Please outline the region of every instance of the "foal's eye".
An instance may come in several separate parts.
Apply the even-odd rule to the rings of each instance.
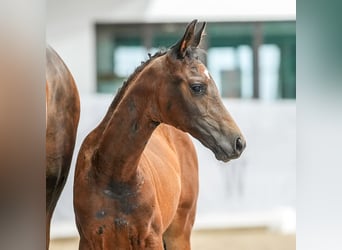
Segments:
[[[206,89],[206,85],[201,83],[192,83],[194,84],[190,84],[190,87],[193,93],[197,95],[199,95],[204,94]]]

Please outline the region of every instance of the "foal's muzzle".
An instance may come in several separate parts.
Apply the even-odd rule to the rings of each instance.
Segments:
[[[242,137],[237,137],[235,141],[234,147],[235,155],[237,155],[238,158],[244,150],[246,146],[246,142],[244,138]]]

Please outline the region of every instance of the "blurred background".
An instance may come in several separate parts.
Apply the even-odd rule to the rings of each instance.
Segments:
[[[96,0],[47,0],[46,40],[61,56],[74,76],[80,93],[81,103],[81,114],[74,156],[68,180],[54,214],[51,230],[51,249],[77,249],[77,235],[72,204],[72,191],[75,160],[79,148],[84,138],[98,123],[104,115],[117,90],[140,63],[148,58],[148,54],[173,45],[183,34],[186,26],[193,19],[207,22],[205,39],[201,45],[207,52],[205,62],[219,89],[225,105],[246,137],[247,147],[240,159],[225,164],[217,161],[211,152],[194,139],[200,166],[200,192],[193,238],[193,249],[281,249],[295,249],[296,215],[296,7],[296,1],[245,0],[235,1],[212,0],[208,2],[174,0],[170,2],[158,0]]]

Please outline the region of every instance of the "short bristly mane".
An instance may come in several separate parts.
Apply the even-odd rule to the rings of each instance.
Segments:
[[[111,118],[113,112],[118,104],[122,98],[125,92],[128,87],[134,80],[139,73],[156,58],[157,58],[166,54],[167,52],[166,50],[162,50],[157,52],[153,55],[149,54],[149,58],[145,61],[141,63],[141,65],[137,67],[133,73],[128,77],[126,81],[124,81],[122,86],[118,89],[117,93],[114,98],[108,109],[108,110],[105,116],[101,122],[100,125],[101,126],[105,125],[107,121]]]
[[[142,70],[154,60],[154,59],[166,54],[166,51],[159,51],[152,55],[152,57],[149,53],[149,59],[148,59],[144,62],[142,62],[140,66],[138,66],[135,70],[128,78],[118,90],[118,91],[111,105],[110,104],[111,109],[112,107],[115,108],[117,104],[118,104],[122,97],[125,92],[125,91],[130,84]]]

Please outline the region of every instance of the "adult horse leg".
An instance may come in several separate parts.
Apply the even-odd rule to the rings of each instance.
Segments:
[[[51,221],[56,205],[58,201],[67,179],[69,171],[70,162],[62,159],[64,158],[52,158],[48,156],[52,156],[47,152],[47,158],[46,181],[46,248],[49,249],[50,233],[50,227]],[[47,145],[54,141],[46,141]],[[66,158],[72,158],[70,156]]]

